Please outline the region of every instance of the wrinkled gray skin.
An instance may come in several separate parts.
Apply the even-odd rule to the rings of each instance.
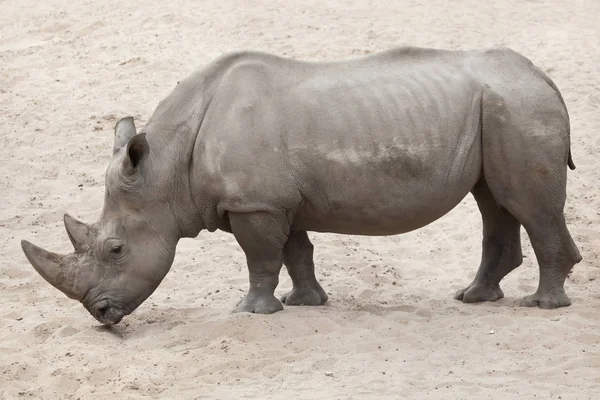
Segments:
[[[107,170],[105,205],[99,222],[89,226],[65,215],[65,225],[76,252],[65,256],[50,253],[23,240],[22,245],[27,258],[44,278],[71,298],[79,300],[101,324],[115,324],[141,304],[155,290],[171,266],[179,238],[196,236],[202,229],[231,231],[246,255],[251,288],[235,310],[269,314],[284,308],[274,294],[282,264],[286,265],[294,286],[281,300],[288,305],[322,305],[328,299],[314,275],[313,248],[306,231],[359,235],[394,235],[418,229],[447,214],[471,191],[483,217],[483,248],[480,268],[473,282],[454,297],[465,302],[494,301],[504,296],[498,282],[522,262],[519,228],[523,225],[530,238],[540,266],[539,290],[522,300],[522,305],[555,308],[571,304],[563,288],[566,276],[581,256],[568,231],[563,212],[566,196],[567,165],[574,168],[570,155],[569,116],[559,92],[551,80],[528,60],[507,48],[465,53],[404,47],[349,61],[318,63],[301,62],[252,51],[223,56],[179,83],[168,97],[160,103],[146,126],[137,135],[132,117],[120,120],[115,129],[114,155]]]

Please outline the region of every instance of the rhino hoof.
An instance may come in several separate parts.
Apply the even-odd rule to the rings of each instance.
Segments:
[[[488,301],[495,301],[504,297],[503,292],[498,285],[491,287],[479,284],[472,284],[467,287],[459,291],[454,295],[454,299],[459,300],[465,303],[474,303]]]
[[[250,293],[238,303],[234,311],[235,313],[242,312],[247,312],[261,314],[271,314],[283,310],[283,305],[279,300],[272,295],[260,294],[250,294]]]
[[[317,306],[322,305],[326,303],[328,299],[327,295],[322,288],[314,289],[309,287],[307,288],[295,288],[291,291],[281,297],[281,301],[287,305],[292,306],[297,306],[301,305],[308,306]]]
[[[571,301],[564,291],[560,292],[547,294],[540,294],[536,293],[532,295],[526,297],[522,299],[519,305],[522,307],[534,307],[536,306],[543,309],[553,309],[561,307],[566,307],[571,305]]]

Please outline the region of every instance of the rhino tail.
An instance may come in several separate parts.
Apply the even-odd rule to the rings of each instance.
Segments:
[[[572,158],[571,149],[569,149],[568,160],[568,165],[571,170],[575,170],[576,168],[575,164],[574,163]]]

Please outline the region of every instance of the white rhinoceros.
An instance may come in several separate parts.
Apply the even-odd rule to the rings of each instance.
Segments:
[[[569,117],[560,93],[548,76],[522,56],[506,48],[477,51],[449,51],[415,48],[398,48],[358,59],[335,62],[303,62],[258,52],[227,54],[187,77],[159,105],[145,127],[137,134],[132,117],[124,118],[115,127],[114,154],[107,170],[104,208],[100,220],[90,226],[65,215],[64,223],[76,252],[66,255],[52,254],[24,240],[21,245],[29,261],[47,281],[73,299],[79,300],[100,323],[116,324],[149,297],[170,269],[179,239],[218,229],[232,233],[246,255],[250,281],[248,293],[235,310],[270,314],[284,308],[274,294],[282,264],[286,264],[294,288],[281,300],[288,305],[322,305],[328,297],[316,280],[309,231],[357,235],[395,235],[420,228],[445,215],[471,191],[483,217],[483,247],[481,264],[473,282],[454,296],[464,302],[492,301],[504,297],[498,282],[521,263],[520,225],[525,226],[540,265],[539,289],[520,304],[551,309],[571,304],[564,290],[564,279],[581,257],[564,221],[567,165],[572,168]]]

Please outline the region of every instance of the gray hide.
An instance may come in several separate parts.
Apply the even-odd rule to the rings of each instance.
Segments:
[[[178,239],[196,236],[202,229],[231,231],[245,253],[249,271],[250,289],[235,310],[269,314],[284,308],[274,294],[281,268],[285,263],[294,286],[281,300],[288,305],[322,305],[328,298],[316,279],[309,231],[357,235],[394,235],[418,229],[447,214],[470,192],[476,200],[483,218],[482,260],[474,281],[454,297],[465,302],[493,301],[504,296],[499,281],[522,262],[520,228],[525,227],[541,267],[538,291],[522,300],[522,305],[554,308],[571,304],[563,288],[566,276],[581,256],[569,233],[564,218],[567,165],[574,169],[570,154],[569,117],[561,95],[551,80],[527,59],[510,50],[460,51],[400,48],[353,60],[317,63],[297,61],[257,52],[227,54],[187,77],[159,105],[139,135],[131,118],[121,120],[116,126],[114,154],[107,171],[105,207],[98,223],[83,225],[67,216],[64,221],[76,251],[67,257],[49,253],[24,241],[23,251],[42,276],[66,294],[81,301],[100,322],[112,324],[131,312],[153,292],[170,268]]]

